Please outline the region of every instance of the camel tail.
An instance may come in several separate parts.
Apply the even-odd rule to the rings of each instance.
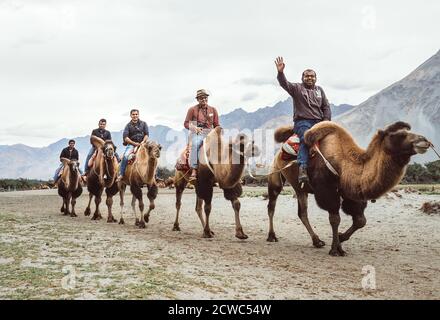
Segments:
[[[283,126],[276,129],[274,134],[274,138],[277,143],[281,143],[286,141],[294,132],[293,131],[293,126],[291,125],[286,125],[288,126]]]
[[[327,121],[323,121],[309,129],[305,132],[304,139],[305,143],[310,146],[314,145],[317,142],[321,140],[328,135],[333,133],[342,128],[340,127],[334,123]]]

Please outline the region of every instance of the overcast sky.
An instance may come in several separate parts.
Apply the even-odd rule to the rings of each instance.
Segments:
[[[82,136],[90,133],[102,116],[108,119],[108,130],[119,131],[129,121],[128,110],[139,106],[141,118],[151,125],[162,124],[180,129],[188,107],[195,104],[194,96],[197,89],[206,88],[211,94],[209,103],[217,107],[221,115],[239,107],[251,112],[289,97],[277,84],[274,58],[279,55],[285,58],[287,79],[292,82],[300,81],[300,74],[306,67],[317,70],[318,81],[333,104],[359,104],[370,96],[405,76],[440,49],[440,1],[358,1],[226,0],[218,1],[186,0],[104,1],[92,0],[74,1],[0,0],[0,140],[0,144],[24,143],[33,146],[44,146],[64,137]]]

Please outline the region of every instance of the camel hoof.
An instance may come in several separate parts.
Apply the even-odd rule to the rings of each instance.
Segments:
[[[181,231],[180,226],[178,224],[174,224],[172,231]]]
[[[67,216],[71,214],[69,212],[63,211],[64,212],[63,215],[63,216]]]
[[[325,242],[320,240],[321,239],[316,239],[318,240],[313,240],[313,246],[317,248],[321,248],[325,246]]]
[[[235,235],[237,237],[235,238],[241,239],[243,240],[248,238],[248,237],[247,235],[243,233],[240,233]]]
[[[64,207],[61,207],[60,210],[61,214],[62,213],[65,211]]]
[[[146,225],[144,221],[140,221],[138,227],[141,229],[145,229],[146,227]]]
[[[144,219],[145,223],[148,223],[149,221],[149,214],[144,214]]]
[[[329,255],[334,256],[345,256],[346,254],[346,253],[342,248],[338,248],[336,249],[332,249],[329,251]]]
[[[267,241],[270,242],[278,242],[278,239],[275,235],[275,233],[269,233],[268,236]]]
[[[92,220],[99,220],[100,219],[99,216],[100,215],[94,214],[91,219]]]
[[[107,219],[107,223],[113,223],[118,221],[111,216],[110,215]]]
[[[100,213],[98,216],[98,220],[104,219],[103,218],[101,214]]]
[[[205,231],[207,230],[204,230],[203,237],[204,238],[212,238],[214,234],[211,230]]]
[[[85,216],[89,216],[91,213],[91,212],[90,208],[86,208],[85,212],[84,213]]]
[[[139,226],[140,222],[139,219],[136,218],[135,222],[135,226]]]
[[[119,221],[120,226],[121,225],[125,224],[125,222],[123,218],[122,217]]]

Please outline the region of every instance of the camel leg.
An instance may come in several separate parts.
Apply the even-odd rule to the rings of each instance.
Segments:
[[[108,195],[107,195],[106,203],[108,210],[108,216],[107,223],[113,223],[118,221],[113,217],[112,211],[113,199],[113,197]]]
[[[235,199],[231,201],[233,209],[234,209],[235,215],[236,232],[235,236],[240,239],[247,239],[248,237],[244,232],[241,224],[239,215],[241,206],[240,201],[237,199]]]
[[[77,216],[75,212],[76,198],[72,197],[71,202],[71,211],[70,216],[73,217],[77,217]]]
[[[122,185],[121,184],[119,193],[120,197],[120,217],[119,224],[125,224],[124,218],[123,217],[124,205],[124,201],[125,185]]]
[[[90,208],[91,202],[93,198],[93,194],[89,193],[89,199],[87,207],[84,213],[85,216],[89,216],[91,214],[91,210]]]
[[[319,237],[313,230],[309,222],[308,217],[308,213],[307,209],[308,205],[308,194],[300,189],[295,191],[297,195],[298,209],[298,215],[303,224],[306,228],[311,237],[313,244],[316,248],[321,248],[325,246],[325,242],[321,241]]]
[[[132,199],[132,208],[135,215],[135,225],[136,225],[140,228],[145,228],[145,222],[142,217],[143,217],[144,203],[143,204],[142,189],[138,186],[130,186],[130,190],[131,190],[133,196]],[[140,215],[140,219],[138,219],[136,211],[136,200],[138,200],[139,204]]]
[[[212,238],[214,234],[210,229],[209,224],[209,217],[211,210],[212,206],[211,205],[211,201],[207,202],[209,201],[205,200],[204,208],[206,219],[205,226],[204,224],[204,229],[203,238]]]
[[[157,196],[158,191],[158,187],[154,184],[150,186],[148,186],[147,198],[148,197],[150,204],[149,203],[149,208],[147,212],[144,216],[143,218],[144,218],[145,223],[148,223],[149,221],[150,212],[155,209],[155,205],[154,201]]]
[[[64,215],[70,215],[69,205],[70,205],[71,194],[70,193],[66,196],[65,201],[65,208]]]
[[[335,256],[344,256],[347,254],[346,253],[342,248],[339,238],[338,228],[340,223],[340,216],[339,211],[329,211],[329,220],[332,228],[332,232],[333,236],[331,249],[329,253],[330,255]]]
[[[203,214],[203,199],[196,197],[196,205],[195,210],[199,218],[203,229],[205,226],[205,220]],[[211,229],[211,234],[214,235],[214,233]]]
[[[98,220],[102,219],[102,215],[100,214],[99,207],[101,200],[101,196],[100,194],[95,196],[95,211],[93,216],[91,220]]]
[[[364,211],[367,205],[367,202],[359,202],[348,199],[344,199],[342,203],[342,208],[344,212],[352,216],[352,226],[343,233],[339,233],[339,239],[341,243],[348,240],[354,232],[361,228],[365,226],[367,221],[365,216]]]
[[[181,207],[181,200],[184,189],[184,185],[183,188],[183,189],[179,186],[176,185],[176,215],[174,225],[172,231],[181,231],[179,224],[179,215]]]
[[[60,208],[60,212],[63,213],[64,213],[65,209],[65,201],[63,197],[62,200],[63,198],[62,207]]]
[[[277,174],[275,178],[269,178],[268,188],[268,192],[269,202],[267,206],[269,219],[269,231],[267,241],[270,242],[278,242],[278,239],[275,234],[273,223],[273,219],[275,211],[276,203],[277,199],[279,195],[282,190],[283,186],[279,177]]]

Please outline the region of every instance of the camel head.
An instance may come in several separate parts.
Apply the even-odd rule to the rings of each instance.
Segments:
[[[102,148],[103,152],[104,155],[107,160],[110,160],[114,158],[116,150],[116,147],[111,140],[106,140]]]
[[[140,145],[144,148],[150,159],[156,159],[160,158],[160,154],[161,152],[162,146],[156,142],[152,140],[149,140],[145,142]]]
[[[407,123],[400,121],[390,125],[383,130],[379,130],[378,133],[383,142],[383,145],[386,152],[392,155],[401,156],[411,156],[417,154],[422,154],[426,152],[431,145],[431,143],[423,136],[410,132],[411,126]]]

